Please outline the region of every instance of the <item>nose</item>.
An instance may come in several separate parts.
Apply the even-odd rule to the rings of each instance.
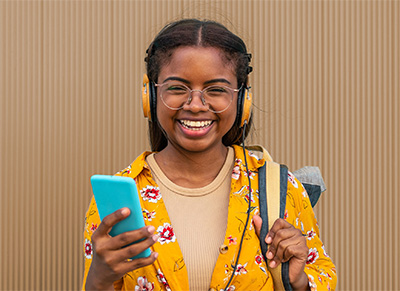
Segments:
[[[186,110],[194,112],[208,111],[209,107],[209,106],[205,101],[203,96],[203,92],[200,90],[191,90],[191,92],[187,102],[184,104],[183,109]]]

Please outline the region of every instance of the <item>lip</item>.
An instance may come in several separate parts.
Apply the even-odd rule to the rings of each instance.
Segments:
[[[214,120],[208,119],[178,119],[177,123],[179,127],[184,134],[185,135],[193,138],[194,137],[201,137],[205,135],[211,130],[214,125]],[[198,125],[203,125],[203,127],[199,126],[195,126]],[[190,127],[189,124],[193,125],[193,127]],[[208,125],[206,124],[210,122],[212,122]]]

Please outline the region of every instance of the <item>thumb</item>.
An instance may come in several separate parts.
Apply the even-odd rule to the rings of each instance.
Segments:
[[[254,215],[253,218],[253,222],[257,236],[259,237],[260,236],[260,232],[262,224],[262,218],[258,215]]]

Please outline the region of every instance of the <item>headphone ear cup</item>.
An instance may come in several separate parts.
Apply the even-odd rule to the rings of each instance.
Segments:
[[[235,123],[237,124],[241,123],[241,121],[243,110],[243,98],[245,89],[241,88],[238,93],[237,108],[237,112],[236,119]]]
[[[241,99],[240,104],[238,102],[238,114],[239,112],[238,118],[240,118],[240,127],[244,127],[245,122],[248,124],[250,117],[251,113],[252,99],[252,93],[248,90],[250,89],[245,88],[244,90],[243,88],[243,93],[241,94],[239,99]]]
[[[155,86],[152,81],[151,83],[148,78],[148,77],[145,73],[143,78],[142,97],[142,101],[143,111],[144,117],[148,118],[148,120],[153,122],[156,121],[156,103],[157,99]]]
[[[149,97],[150,109],[151,119],[149,119],[153,122],[156,122],[157,120],[157,111],[156,113],[157,107],[157,95],[155,83],[151,82],[149,84]]]
[[[143,77],[142,97],[142,101],[143,111],[144,117],[149,119],[151,122],[151,118],[150,95],[150,83],[147,75],[145,73]]]

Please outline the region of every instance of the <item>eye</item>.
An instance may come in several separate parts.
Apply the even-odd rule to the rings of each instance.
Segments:
[[[218,86],[213,86],[208,88],[207,87],[206,93],[211,96],[217,96],[225,94],[228,92],[226,88]]]
[[[189,91],[188,90],[185,86],[172,84],[167,84],[165,90],[170,94],[174,94],[178,95],[181,94],[185,94]]]

